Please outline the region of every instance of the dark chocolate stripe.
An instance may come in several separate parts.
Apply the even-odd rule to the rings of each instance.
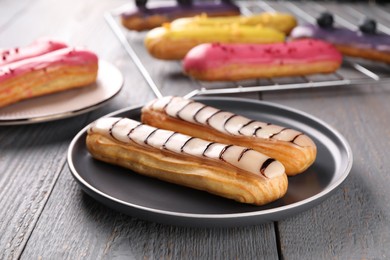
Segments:
[[[166,112],[166,110],[167,106],[171,103],[174,97],[173,96],[169,98],[171,99],[166,103],[162,109],[162,110]]]
[[[216,143],[214,142],[210,142],[206,147],[202,154],[202,156],[205,156],[206,158],[205,154],[206,152],[209,148],[211,146]]]
[[[171,138],[176,134],[177,134],[177,132],[173,132],[167,139],[162,146],[163,149],[167,149],[166,146],[166,145]]]
[[[256,121],[254,120],[250,120],[250,121],[243,125],[239,131],[238,129],[238,133],[242,135],[241,130],[251,124],[252,123]]]
[[[244,148],[246,149],[243,149],[238,158],[238,161],[240,161],[244,154],[249,151],[253,149],[248,148]]]
[[[193,139],[195,138],[193,137],[191,137],[187,140],[186,140],[180,149],[182,153],[184,151],[184,147],[188,144],[187,143]]]
[[[114,127],[116,127],[114,126],[124,118],[120,118],[119,120],[112,124],[112,125],[109,130],[109,133],[112,138],[119,141],[117,138],[116,139],[112,132]]]
[[[230,133],[226,127],[227,123],[233,118],[237,116],[238,115],[232,114],[224,123],[224,130],[228,133]]]
[[[260,126],[256,128],[253,133],[253,136],[257,136],[257,131],[262,129],[262,127]]]
[[[205,105],[202,107],[194,114],[193,119],[195,122],[199,123],[199,122],[196,117],[197,117],[197,116],[201,110],[205,109],[207,106],[208,105]]]
[[[264,161],[260,169],[260,173],[265,176],[265,171],[268,166],[273,162],[276,160],[272,158],[269,158],[265,161]]]
[[[221,151],[219,157],[220,160],[225,161],[223,158],[223,155],[227,150],[228,149],[234,145],[226,145]]]
[[[295,140],[300,136],[305,135],[302,133],[298,134],[290,141],[290,142],[295,144]]]
[[[206,123],[210,126],[209,120],[217,114],[224,111],[220,110],[218,110],[210,116],[209,117],[206,121]]]
[[[147,137],[144,141],[145,144],[148,145],[148,140],[154,133],[155,135],[155,133],[158,129],[157,128],[153,130]]]
[[[131,129],[127,135],[130,140],[132,140],[130,136],[131,133],[137,128],[142,125],[144,124],[141,123],[139,124],[135,127]]]
[[[290,129],[288,128],[284,128],[280,130],[280,131],[269,136],[270,139],[274,138],[274,137],[284,131]]]
[[[192,101],[190,101],[185,105],[177,112],[176,117],[182,120],[183,120],[181,116],[180,117],[180,112],[184,110],[187,106],[194,102],[195,101],[190,100]]]

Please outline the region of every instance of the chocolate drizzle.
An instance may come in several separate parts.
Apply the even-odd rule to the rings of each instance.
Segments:
[[[217,110],[217,111],[207,118],[206,122],[210,127],[210,121],[212,118],[213,117],[219,113],[224,112],[221,110]]]
[[[219,159],[226,162],[224,158],[223,159],[223,154],[231,147],[234,145],[226,145],[221,151],[219,155]]]
[[[190,137],[187,141],[186,140],[182,146],[181,145],[180,151],[183,152],[184,151],[184,147],[192,140],[194,139],[194,137]]]
[[[200,111],[201,111],[207,107],[207,105],[205,105],[199,109],[194,115],[193,118],[195,122],[199,123],[200,122],[196,119],[198,118],[196,118]]]
[[[268,137],[272,139],[273,138],[277,135],[283,132],[284,131],[290,129],[288,128],[283,128],[278,132],[274,133]]]
[[[203,152],[202,155],[203,156],[207,157],[205,156],[207,155],[205,155],[208,149],[214,144],[216,143],[214,142],[210,142],[206,147]]]
[[[148,145],[148,140],[151,136],[155,134],[155,133],[158,129],[157,128],[155,129],[148,135],[144,141],[144,143]]]
[[[162,146],[163,149],[167,149],[166,146],[166,145],[169,141],[174,135],[179,134],[177,132],[173,132],[166,140]]]
[[[131,134],[134,130],[144,124],[140,123],[136,126],[137,127],[132,128],[127,135],[130,140],[132,140],[130,136]]]
[[[264,175],[265,177],[265,171],[268,166],[273,162],[276,160],[272,158],[269,158],[265,161],[264,161],[260,169],[260,173]]]
[[[238,115],[232,114],[231,116],[227,118],[227,119],[224,123],[224,130],[228,133],[230,133],[228,129],[226,127],[227,123],[233,118],[237,116]]]
[[[116,124],[120,122],[123,118],[120,118],[120,119],[113,123],[109,130],[109,133],[112,138],[116,140],[118,140],[113,134],[113,129],[116,125]]]
[[[253,149],[249,148],[246,148],[244,149],[243,149],[238,158],[238,161],[240,161],[244,154],[249,151]]]
[[[238,131],[235,133],[229,130],[228,123],[229,121],[238,116],[238,115],[219,109],[214,108],[206,105],[198,103],[202,106],[199,109],[191,111],[187,108],[188,113],[192,113],[193,122],[199,124],[208,126],[215,130],[229,134],[234,135],[249,136],[267,139],[273,139],[284,131],[292,130],[289,128],[283,128],[279,131],[275,133],[268,133],[272,131],[269,127],[276,126],[268,122],[261,122],[244,118],[241,120],[249,120],[237,129],[233,126],[234,131]],[[195,104],[196,102],[192,100],[188,101],[184,106],[177,104],[182,104],[182,101],[180,97],[167,97],[164,99],[170,99],[164,103],[163,110],[168,116],[189,122],[192,122],[185,119],[192,115],[185,116],[181,115],[185,109],[191,104]],[[202,119],[202,122],[197,119],[202,110],[209,108],[217,110],[215,112],[208,116],[206,120]],[[290,140],[286,140],[286,137],[278,138],[279,141],[283,141],[290,142],[298,146],[302,146],[295,143],[297,136],[296,136]],[[221,113],[226,113],[226,116],[219,116],[212,122],[213,118]],[[149,106],[159,111],[159,109],[154,106],[155,103],[151,103]],[[178,109],[172,109],[176,105]],[[297,135],[304,135],[302,132]],[[254,124],[253,127],[249,125]],[[169,109],[166,108],[169,106]]]
[[[88,133],[103,134],[113,140],[123,144],[132,143],[137,146],[148,147],[161,151],[166,150],[172,153],[190,155],[182,160],[191,160],[192,157],[207,158],[207,160],[218,161],[221,163],[225,163],[230,166],[259,176],[262,174],[266,177],[274,177],[284,173],[284,168],[282,164],[278,162],[278,166],[272,167],[272,171],[269,171],[265,176],[264,171],[273,160],[269,161],[269,157],[258,152],[252,149],[234,145],[210,142],[197,138],[175,132],[157,128],[147,125],[138,122],[127,118],[102,118],[95,122],[88,131]],[[260,167],[262,172],[257,171]],[[249,155],[246,153],[252,151]]]
[[[194,102],[192,101],[189,102],[180,109],[177,113],[177,118],[182,119],[180,116],[180,112],[184,110],[186,107],[192,103]]]

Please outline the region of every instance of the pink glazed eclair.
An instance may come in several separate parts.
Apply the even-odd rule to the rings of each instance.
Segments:
[[[195,47],[188,52],[183,61],[184,72],[193,78],[205,81],[233,81],[249,79],[307,75],[321,73],[331,73],[338,69],[342,62],[342,55],[333,45],[321,40],[306,39],[289,42],[269,44],[218,44],[220,43],[203,44]]]
[[[5,49],[0,49],[0,66],[2,66],[14,62],[21,60],[38,56],[60,49],[68,47],[67,44],[60,41],[43,38],[35,41],[27,46],[13,48]]]
[[[68,47],[53,51],[42,55],[13,62],[6,65],[0,66],[0,107],[4,106],[26,99],[79,87],[85,86],[96,81],[98,68],[98,58],[93,52],[79,48],[72,48]]]

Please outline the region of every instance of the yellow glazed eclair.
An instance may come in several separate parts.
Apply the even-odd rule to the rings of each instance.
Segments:
[[[239,146],[216,143],[208,141],[171,131],[153,127],[128,118],[121,118],[111,117],[99,119],[89,126],[86,142],[88,150],[94,158],[130,169],[137,173],[169,182],[205,191],[217,195],[244,203],[263,205],[278,199],[286,194],[288,183],[284,167],[279,161],[251,149]]]
[[[203,43],[256,43],[260,44],[282,42],[285,40],[285,34],[281,32],[271,28],[260,26],[252,26],[235,24],[220,26],[196,26],[189,28],[178,26],[172,26],[168,23],[161,27],[155,28],[147,33],[144,43],[146,48],[151,55],[156,58],[166,60],[178,60],[183,59],[188,52],[194,47]]]
[[[299,131],[281,126],[254,120],[209,106],[195,101],[186,99],[179,97],[164,97],[164,98],[153,100],[142,108],[142,122],[157,127],[173,130],[196,137],[215,142],[238,145],[251,148],[278,160],[284,165],[287,175],[292,176],[303,172],[315,161],[317,149],[313,140],[303,133]]]
[[[200,15],[191,17],[181,18],[175,20],[171,22],[171,27],[181,27],[190,28],[196,26],[217,26],[217,27],[234,24],[254,26],[259,25],[266,27],[269,27],[282,32],[288,35],[291,31],[297,24],[295,17],[287,13],[273,12],[265,12],[259,14],[247,16],[241,16],[211,17],[207,15]]]

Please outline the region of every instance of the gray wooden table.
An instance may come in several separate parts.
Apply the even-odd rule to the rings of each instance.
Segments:
[[[0,259],[241,259],[390,259],[390,253],[390,162],[388,155],[390,144],[390,89],[385,81],[369,81],[365,84],[319,88],[234,94],[233,96],[271,101],[310,113],[336,128],[350,143],[354,156],[354,163],[349,177],[333,195],[316,207],[281,221],[254,226],[216,229],[171,226],[149,222],[119,213],[97,202],[84,193],[72,177],[66,163],[66,154],[70,141],[81,128],[98,117],[127,106],[141,105],[155,97],[148,84],[104,19],[104,13],[125,4],[126,0],[77,1],[23,0],[1,0],[0,5],[0,44],[2,48],[24,45],[41,36],[52,36],[76,45],[83,45],[98,53],[99,57],[110,62],[119,68],[125,77],[124,89],[108,104],[92,112],[67,119],[30,125],[0,126]],[[354,25],[364,14],[374,17],[384,26],[379,29],[387,30],[390,25],[390,6],[380,6],[360,4],[311,3],[259,2],[259,10],[273,9],[313,15],[323,9],[330,10]],[[182,95],[195,88],[197,83],[189,80],[181,74],[178,63],[157,61],[142,52],[140,45],[142,34],[129,33],[125,36],[133,42],[141,60],[164,95],[173,94]],[[390,76],[389,66],[380,70],[384,77]]]

